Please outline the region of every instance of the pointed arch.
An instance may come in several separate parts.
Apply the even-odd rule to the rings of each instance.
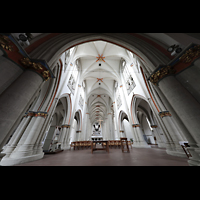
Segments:
[[[122,123],[125,118],[128,122],[129,120],[128,116],[122,109],[119,113],[118,122],[119,126],[119,130],[122,130]]]
[[[144,96],[138,94],[134,94],[132,98],[130,107],[131,113],[132,123],[134,124],[138,124],[137,111],[142,111],[147,117],[149,121],[153,124],[154,124],[153,121],[153,117],[152,115],[153,113],[148,101],[147,100]],[[145,106],[148,108],[147,110],[145,107]]]
[[[77,121],[77,130],[80,131],[82,130],[82,113],[80,109],[78,109],[75,113],[74,117]]]
[[[64,96],[66,98],[67,106],[67,107],[69,110],[66,115],[65,122],[66,124],[70,124],[72,111],[72,104],[71,97],[69,93],[65,93],[61,95],[59,99],[63,98]]]

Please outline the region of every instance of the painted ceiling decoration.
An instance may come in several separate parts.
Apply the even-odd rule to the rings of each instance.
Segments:
[[[101,61],[105,62],[104,58],[105,59],[105,57],[103,57],[103,54],[100,55],[98,53],[99,56],[95,58],[97,58],[96,62]]]

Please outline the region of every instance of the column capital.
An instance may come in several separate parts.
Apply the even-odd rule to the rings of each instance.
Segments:
[[[2,48],[4,53],[6,56],[8,58],[13,61],[16,65],[21,67],[24,70],[28,69],[35,72],[41,76],[42,76],[43,80],[47,81],[50,78],[55,78],[55,77],[52,72],[45,60],[35,59],[30,58],[28,54],[26,52],[21,46],[15,38],[9,33],[1,33],[0,36],[0,48]]]
[[[0,46],[4,49],[12,52],[13,50],[13,45],[11,45],[11,43],[7,36],[4,35],[0,35]]]
[[[149,80],[155,85],[157,86],[159,81],[163,78],[167,76],[175,74],[176,71],[173,66],[160,65],[150,76],[148,79]]]
[[[40,117],[47,118],[45,117],[49,114],[47,112],[39,111],[30,111],[26,113],[25,112],[26,116],[25,117],[29,116],[34,117]]]
[[[167,117],[171,117],[172,116],[170,112],[168,111],[162,111],[158,113],[160,114],[159,115],[161,118],[169,116]]]
[[[70,128],[70,125],[66,124],[64,124],[60,126],[62,127],[60,128]]]
[[[141,126],[138,124],[132,124],[132,127],[136,127],[134,128],[139,127]]]
[[[45,61],[41,60],[37,60],[28,58],[29,57],[25,57],[21,59],[20,58],[20,63],[27,69],[31,70],[37,73],[42,76],[45,81],[46,81],[51,78],[55,78],[53,74],[49,68],[46,64]]]
[[[173,60],[167,65],[159,65],[150,76],[148,79],[151,82],[155,85],[157,86],[159,81],[164,78],[170,75],[174,75],[182,71],[190,66],[194,61],[200,57],[200,45],[192,44],[191,44]]]

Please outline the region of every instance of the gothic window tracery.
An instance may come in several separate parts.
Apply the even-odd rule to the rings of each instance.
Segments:
[[[81,64],[78,62],[78,60],[75,62],[76,63],[71,65],[72,69],[72,73],[69,79],[68,84],[69,85],[67,85],[73,95],[74,95],[75,90],[75,86],[78,76],[79,67],[77,65]]]
[[[122,63],[122,71],[123,75],[126,85],[126,87],[128,95],[129,95],[136,86],[135,82],[132,76],[129,71],[125,60],[123,60]]]
[[[122,103],[121,97],[119,92],[119,88],[117,88],[116,93],[117,109],[118,108],[119,109],[121,107]]]
[[[72,74],[71,75],[69,79],[68,84],[69,85],[67,85],[73,95],[74,95],[75,87],[75,80]]]
[[[79,101],[79,105],[83,111],[83,104],[84,100],[82,96],[80,95]]]

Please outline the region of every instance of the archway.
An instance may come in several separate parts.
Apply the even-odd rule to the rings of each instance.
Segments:
[[[82,34],[84,35],[76,34],[71,34],[71,36],[68,34],[56,34],[59,35],[59,38],[54,38],[43,44],[32,52],[30,53],[33,57],[45,59],[52,68],[56,61],[63,52],[73,46],[84,43],[88,41],[94,41],[98,40],[107,41],[130,50],[135,55],[138,57],[141,63],[142,67],[146,68],[147,74],[151,72],[155,67],[157,63],[165,63],[167,60],[164,55],[155,50],[157,49],[149,44],[147,45],[143,42],[141,46],[139,45],[140,41],[134,40],[131,35],[124,37],[120,34],[112,34],[114,35],[106,34]],[[56,92],[59,87],[60,76],[56,81],[58,83],[51,91],[55,91],[54,96],[49,93],[54,99],[46,101],[46,98],[48,94],[48,88],[50,88],[50,84],[45,86],[46,87],[42,103],[44,103],[44,111],[42,108],[41,113],[37,113],[33,111],[33,113],[27,116],[31,117],[43,117],[44,122],[45,126],[40,122],[39,118],[37,118],[37,122],[35,118],[30,122],[35,125],[38,125],[34,123],[34,119],[39,125],[43,128],[38,128],[38,134],[32,134],[30,138],[28,128],[24,137],[28,136],[27,142],[35,142],[39,146],[40,142],[40,138],[43,138],[43,133],[41,134],[39,133],[46,129],[46,124],[49,124],[49,121],[54,113],[55,106],[57,102],[57,96]],[[151,123],[151,113],[149,118],[148,115],[150,113],[145,111],[144,107],[142,106],[143,102],[142,101],[136,105],[135,104],[136,114],[134,127],[140,127],[140,124],[147,124],[149,123],[153,124],[153,122]],[[56,125],[63,124],[66,119],[70,122],[71,114],[67,116],[60,116],[60,113],[56,113],[56,120],[57,121]],[[82,128],[82,122],[80,127],[80,117],[75,114],[75,119],[77,122],[77,131],[80,131]],[[100,84],[105,85],[106,80],[102,80],[101,76],[97,78]],[[123,121],[122,126],[124,129],[124,125],[127,121],[123,116]],[[128,110],[125,108],[119,108],[123,109],[129,114]],[[55,44],[55,49],[49,49]],[[61,69],[58,74],[62,74],[62,68],[58,68]],[[109,102],[109,106],[111,106],[114,102]],[[34,154],[36,151],[34,145],[33,150]],[[109,111],[108,111],[107,115],[113,114]],[[49,112],[52,107],[52,113]],[[144,122],[144,116],[147,122]],[[41,103],[39,107],[40,109],[42,104]],[[77,109],[76,106],[72,108]],[[130,38],[130,44],[128,43]],[[77,86],[81,88],[81,85]],[[34,126],[29,125],[33,128]],[[128,104],[130,105],[130,100]],[[50,107],[48,109],[49,103]],[[48,116],[50,118],[47,120]],[[51,119],[54,121],[55,119]],[[152,55],[155,54],[155,56]]]
[[[149,104],[146,98],[140,95],[134,94],[132,98],[131,105],[131,116],[134,130],[135,138],[134,145],[144,146],[147,147],[148,145],[148,143],[154,143],[155,145],[155,140],[157,140],[157,135],[155,136],[152,131],[154,129],[151,127],[155,127],[153,113]]]
[[[131,122],[128,117],[127,113],[125,113],[122,109],[119,113],[118,121],[119,127],[120,138],[121,137],[126,137],[128,140],[129,142],[130,140],[133,141],[133,132]]]
[[[49,130],[47,131],[45,136],[43,140],[44,144],[43,149],[45,151],[53,151],[58,148],[62,148],[66,145],[64,143],[66,136],[66,131],[64,130],[66,121],[70,121],[70,110],[71,112],[70,105],[70,97],[65,95],[62,95],[60,99],[59,99],[55,110],[51,120],[49,124]],[[56,145],[59,143],[59,146]]]
[[[76,111],[74,115],[72,127],[71,137],[70,138],[70,142],[75,141],[79,141],[81,139],[82,123],[82,116],[81,111],[80,109]]]
[[[45,41],[45,45],[41,44],[32,51],[30,45],[30,55],[34,57],[34,58],[38,58],[46,60],[50,67],[58,58],[61,54],[72,47],[85,43],[98,40],[112,43],[124,48],[130,51],[140,59],[145,62],[148,66],[149,70],[152,72],[158,64],[162,63],[165,64],[171,60],[167,57],[170,55],[164,47],[157,45],[152,45],[152,41],[150,42],[146,40],[141,40],[138,44],[138,39],[134,34],[112,33],[113,34],[105,33],[82,33],[70,34],[64,33],[62,34],[54,35],[52,40],[48,40],[42,39]],[[54,46],[54,49],[51,47]]]

